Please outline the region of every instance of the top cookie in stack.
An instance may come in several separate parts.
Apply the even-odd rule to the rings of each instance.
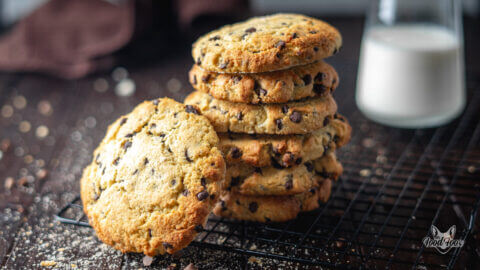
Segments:
[[[332,181],[342,173],[342,167],[335,157],[334,150],[349,141],[351,129],[345,118],[337,113],[337,106],[331,94],[338,85],[339,79],[336,70],[322,60],[336,53],[341,46],[341,35],[335,28],[320,20],[296,14],[279,14],[255,18],[244,22],[226,26],[207,34],[194,43],[192,53],[195,63],[189,73],[189,79],[196,91],[184,100],[192,109],[206,116],[219,134],[221,149],[227,161],[227,174],[222,198],[214,211],[217,215],[255,221],[283,221],[294,218],[301,211],[308,211],[318,207],[318,200],[328,200]]]

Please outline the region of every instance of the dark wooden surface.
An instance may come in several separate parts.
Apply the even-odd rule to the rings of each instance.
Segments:
[[[116,83],[112,78],[111,72],[94,75],[79,80],[67,81],[35,74],[0,74],[0,154],[0,267],[7,269],[39,269],[42,261],[55,261],[58,268],[103,269],[137,269],[143,267],[141,255],[124,255],[100,243],[89,228],[82,228],[59,224],[52,216],[64,205],[79,194],[78,180],[84,166],[90,162],[92,151],[104,135],[107,125],[121,115],[128,112],[142,100],[166,96],[182,101],[191,88],[187,82],[187,73],[192,63],[188,45],[168,44],[165,51],[159,51],[155,61],[146,65],[132,59],[123,64],[137,88],[132,97],[119,97],[114,90]],[[336,96],[349,98],[339,102],[339,110],[348,117],[358,113],[353,100],[359,48],[363,25],[363,21],[359,19],[329,19],[344,35],[344,50],[329,61],[339,72],[342,79]],[[160,269],[171,266],[179,270],[191,263],[204,268],[216,268],[275,267],[277,261],[263,258],[260,265],[247,256],[193,247],[189,247],[178,255],[155,258],[152,268]],[[477,80],[480,69],[478,48],[480,44],[478,20],[467,19],[465,25],[467,71],[470,79]],[[108,91],[98,92],[94,86],[100,79],[108,80]],[[129,57],[134,58],[136,53],[129,52]],[[181,48],[168,50],[169,46]],[[49,134],[44,137],[46,128]]]

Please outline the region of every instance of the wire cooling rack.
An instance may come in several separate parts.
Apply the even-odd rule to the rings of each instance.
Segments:
[[[468,262],[480,262],[480,241],[473,239],[479,224],[475,222],[480,201],[480,149],[479,145],[480,129],[480,90],[478,86],[469,90],[469,104],[462,117],[451,124],[437,129],[417,130],[392,129],[371,123],[355,111],[348,115],[354,131],[352,141],[337,154],[345,169],[344,173],[334,186],[330,200],[315,211],[303,213],[296,219],[286,223],[262,224],[230,220],[211,216],[204,231],[200,233],[192,245],[226,251],[334,268],[451,269],[455,267],[468,268]],[[464,248],[453,248],[446,254],[441,254],[437,250],[423,246],[422,239],[429,234],[431,225],[435,225],[442,233],[455,224],[457,229],[455,238],[465,240]],[[79,203],[79,197],[59,211],[56,217],[60,222],[82,226],[89,226]]]

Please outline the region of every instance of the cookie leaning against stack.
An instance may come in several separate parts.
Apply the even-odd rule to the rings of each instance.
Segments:
[[[139,105],[130,113],[120,118],[109,127],[106,135],[94,153],[93,161],[84,171],[81,181],[81,194],[84,210],[98,237],[104,242],[124,252],[141,252],[151,256],[167,252],[172,254],[188,245],[202,228],[220,195],[221,183],[225,175],[225,165],[222,154],[218,148],[218,137],[208,120],[203,116],[195,114],[195,109],[165,98],[152,101],[146,101]]]
[[[337,113],[337,106],[332,94],[339,84],[338,73],[322,59],[337,53],[341,46],[341,35],[335,28],[320,20],[296,14],[279,14],[254,18],[247,21],[222,27],[199,38],[193,45],[192,54],[195,63],[189,73],[189,81],[196,90],[185,99],[185,103],[192,106],[209,119],[220,138],[219,146],[227,161],[227,172],[220,200],[213,212],[220,216],[264,222],[269,221],[285,221],[296,217],[299,212],[312,210],[318,207],[318,200],[326,201],[330,194],[331,184],[342,172],[342,166],[337,160],[334,151],[349,141],[351,129],[345,118]]]

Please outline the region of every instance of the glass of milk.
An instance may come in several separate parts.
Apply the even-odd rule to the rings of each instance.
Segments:
[[[453,120],[463,111],[466,101],[463,50],[463,31],[461,19],[461,1],[453,0],[375,0],[368,15],[361,48],[356,94],[356,103],[360,110],[369,118],[377,122],[396,127],[417,128],[438,126]]]

